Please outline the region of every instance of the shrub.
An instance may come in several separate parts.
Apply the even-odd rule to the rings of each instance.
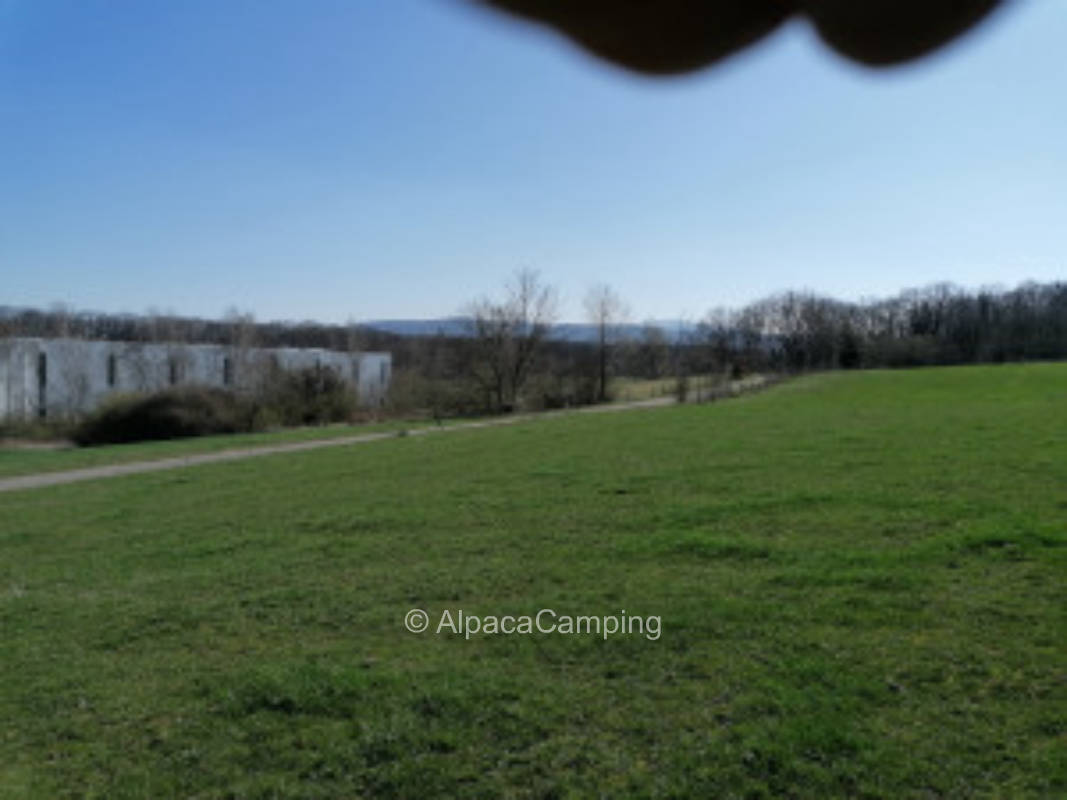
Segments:
[[[398,369],[393,372],[390,382],[386,399],[386,406],[390,412],[398,414],[407,414],[427,412],[440,414],[444,403],[444,394],[441,384],[444,382],[431,379],[412,369]]]
[[[275,419],[282,425],[291,426],[321,424],[350,421],[357,413],[357,399],[349,387],[331,368],[314,367],[292,371],[277,371],[266,383],[257,402],[264,408],[263,413]]]
[[[254,404],[225,390],[203,387],[183,387],[149,395],[127,395],[115,398],[90,415],[73,430],[72,439],[80,446],[178,438],[249,431],[256,427],[257,410]]]
[[[71,438],[82,446],[256,431],[276,427],[350,421],[357,416],[356,398],[344,381],[330,369],[311,368],[290,372],[277,371],[269,377],[254,396],[246,396],[221,389],[195,386],[177,388],[153,394],[116,396],[74,428]]]
[[[471,382],[460,379],[445,377],[427,377],[412,368],[395,370],[391,378],[385,404],[386,411],[390,414],[404,416],[423,415],[434,418],[467,416],[485,412],[486,400]]]
[[[561,376],[549,374],[542,374],[531,378],[523,394],[522,405],[523,410],[530,411],[552,410],[596,404],[598,400],[598,378],[590,376]]]

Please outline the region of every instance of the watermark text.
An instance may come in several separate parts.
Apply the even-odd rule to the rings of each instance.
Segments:
[[[616,614],[598,615],[578,615],[562,614],[545,607],[534,614],[504,615],[474,615],[461,610],[444,609],[435,620],[424,610],[415,608],[407,612],[404,621],[405,626],[410,632],[419,634],[431,631],[435,634],[461,635],[469,641],[473,636],[550,634],[585,636],[597,636],[605,640],[614,636],[642,636],[650,641],[657,641],[661,637],[662,621],[660,616],[645,616],[629,614],[623,609]]]

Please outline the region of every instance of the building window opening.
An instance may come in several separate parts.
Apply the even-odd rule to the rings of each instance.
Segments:
[[[173,386],[177,384],[179,379],[179,372],[177,360],[172,357],[169,361],[169,384]]]
[[[39,353],[37,361],[38,399],[38,404],[37,413],[40,418],[45,418],[47,411],[47,355],[44,353]]]
[[[233,366],[231,358],[225,356],[223,363],[223,384],[230,387],[233,383]]]
[[[107,361],[107,385],[112,388],[116,386],[117,380],[117,362],[115,354],[109,354]]]

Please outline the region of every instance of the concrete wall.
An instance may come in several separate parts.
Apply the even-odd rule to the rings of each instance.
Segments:
[[[387,353],[345,353],[321,349],[280,348],[276,349],[234,348],[221,345],[115,342],[56,339],[11,338],[0,340],[0,418],[28,419],[74,416],[91,410],[114,393],[158,391],[176,385],[204,385],[253,392],[274,367],[286,370],[320,367],[332,369],[352,387],[362,405],[380,405],[384,400],[391,376],[391,355]]]

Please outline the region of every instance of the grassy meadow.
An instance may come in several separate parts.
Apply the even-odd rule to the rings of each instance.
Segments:
[[[1067,364],[815,374],[734,401],[604,414],[571,415],[438,436],[415,437],[0,495],[0,798],[347,798],[364,797],[1053,798],[1067,796]],[[441,614],[533,615],[543,608],[564,615],[658,615],[662,635],[459,635],[432,632]],[[431,631],[410,634],[403,619],[413,607],[429,612]]]

